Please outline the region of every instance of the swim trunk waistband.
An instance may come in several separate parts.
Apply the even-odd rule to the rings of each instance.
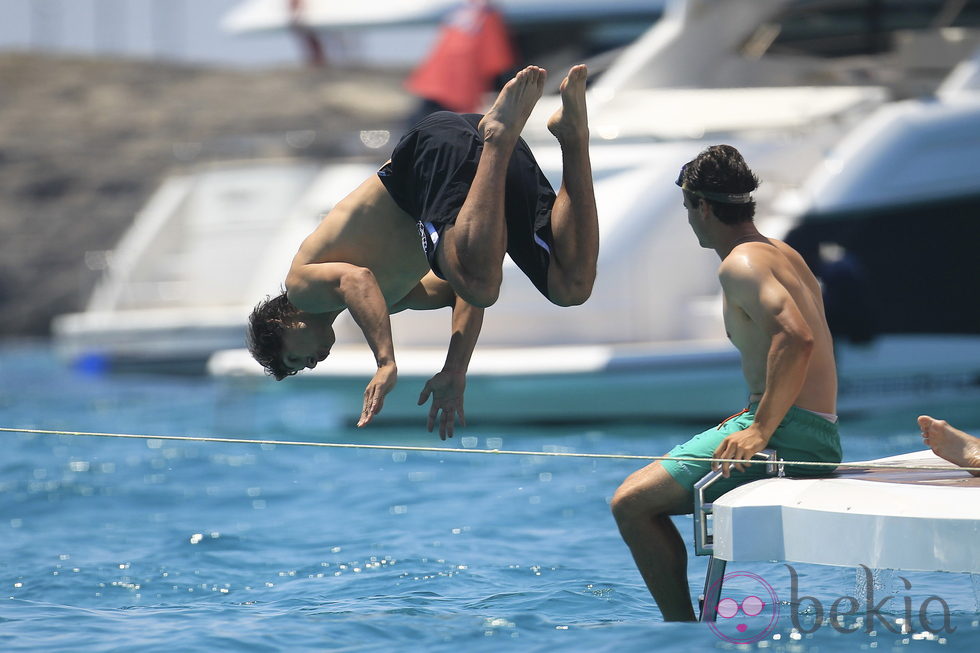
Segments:
[[[803,408],[794,405],[792,408],[805,411],[819,416],[832,423],[836,424],[839,420],[839,416],[835,414],[821,412]],[[754,411],[759,404],[758,395],[751,395],[749,407]]]
[[[839,416],[835,414],[827,413],[801,408],[800,409],[826,419],[829,423],[836,424],[839,420]]]

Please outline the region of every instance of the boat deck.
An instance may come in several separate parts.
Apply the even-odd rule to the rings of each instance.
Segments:
[[[880,465],[895,465],[895,469],[845,469],[828,478],[812,479],[772,478],[750,483],[726,494],[713,503],[713,556],[728,561],[769,560],[847,566],[866,565],[873,568],[980,573],[980,479],[935,456],[930,450],[864,462]],[[930,470],[900,468],[924,466],[942,468]]]
[[[929,451],[927,456],[923,452],[895,457],[904,466],[914,467],[923,466],[945,466],[947,470],[891,469],[876,468],[872,469],[847,469],[836,472],[832,478],[911,485],[927,485],[949,487],[969,487],[980,488],[980,477],[973,476],[960,468],[937,457]],[[978,519],[980,519],[980,506],[977,507]],[[892,459],[882,459],[882,462]]]

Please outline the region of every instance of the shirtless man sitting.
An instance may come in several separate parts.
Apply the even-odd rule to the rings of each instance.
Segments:
[[[980,476],[980,471],[975,470],[980,467],[980,439],[952,426],[946,420],[938,420],[926,415],[918,416],[918,424],[921,430],[924,443],[928,445],[936,455],[959,466],[971,468],[970,473],[974,476]]]
[[[520,134],[543,89],[546,71],[529,65],[506,84],[485,116],[438,112],[422,120],[400,140],[386,164],[328,212],[314,232],[303,241],[290,267],[282,294],[259,304],[250,317],[248,344],[254,358],[279,380],[325,360],[335,341],[332,324],[343,310],[349,310],[373,351],[378,369],[366,389],[358,426],[364,426],[382,409],[384,398],[396,383],[397,373],[389,315],[404,309],[426,310],[452,306],[452,331],[445,366],[424,385],[418,404],[433,396],[427,423],[430,432],[438,420],[442,439],[452,436],[457,417],[465,425],[463,398],[466,371],[482,325],[483,310],[497,300],[502,280],[502,263],[506,252],[550,302],[563,306],[582,304],[590,296],[596,274],[598,227],[588,147],[588,130],[585,98],[586,66],[573,66],[560,86],[562,105],[547,123],[563,148],[563,183],[556,197]]]
[[[735,147],[721,145],[708,148],[683,167],[676,183],[681,187],[688,220],[702,247],[714,249],[722,260],[718,272],[724,298],[724,320],[730,340],[739,349],[751,402],[745,410],[672,450],[667,456],[748,460],[768,446],[786,460],[840,463],[841,453],[836,414],[837,381],[831,334],[826,322],[820,287],[800,255],[786,244],[760,234],[753,221],[755,205],[750,194],[759,183]],[[669,461],[656,462],[630,475],[615,492],[610,505],[620,530],[649,589],[667,621],[695,620],[687,579],[685,544],[669,516],[693,512],[693,484],[712,469],[712,463]],[[739,463],[721,463],[724,478],[712,486],[709,501],[736,486],[764,476],[764,466]],[[786,465],[788,475],[814,475],[813,467]]]

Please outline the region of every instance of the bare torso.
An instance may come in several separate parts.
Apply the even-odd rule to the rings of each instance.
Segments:
[[[813,334],[814,344],[803,386],[794,404],[805,409],[826,413],[836,413],[837,378],[832,339],[826,321],[819,283],[798,253],[786,244],[776,239],[768,239],[769,243],[754,242],[738,245],[729,256],[737,253],[748,256],[753,266],[770,272],[791,296]],[[747,317],[746,312],[725,299],[724,320],[728,336],[741,353],[743,373],[753,400],[758,400],[766,389],[766,373],[771,337]]]
[[[416,220],[398,207],[377,176],[373,175],[328,212],[314,231],[303,242],[292,262],[291,274],[298,273],[306,264],[333,262],[347,263],[371,269],[389,307],[409,293],[430,269],[422,248]]]

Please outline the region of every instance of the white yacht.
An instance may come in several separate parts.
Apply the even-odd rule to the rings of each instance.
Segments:
[[[907,190],[945,179],[937,194],[952,198],[980,194],[980,179],[968,173],[979,129],[968,127],[980,114],[966,81],[935,93],[954,68],[980,45],[978,8],[953,2],[906,2],[901,8],[857,1],[806,2],[783,0],[683,0],[669,3],[662,19],[617,59],[592,85],[589,96],[593,164],[601,231],[600,273],[592,298],[580,308],[553,308],[508,261],[501,298],[489,312],[470,368],[466,406],[468,418],[523,421],[652,417],[713,418],[744,401],[736,353],[724,339],[713,253],[699,248],[688,226],[674,182],[679,167],[709,143],[728,142],[738,147],[764,182],[757,195],[759,228],[803,247],[816,226],[847,223],[821,220],[843,196],[818,191],[819,211],[809,210],[808,193],[835,169],[858,197],[882,198],[873,187],[875,166],[893,170],[895,152],[907,151],[902,186]],[[935,392],[975,396],[980,375],[980,346],[976,322],[889,331],[877,327],[867,338],[844,331],[840,337],[842,411],[907,401]],[[286,215],[279,230],[269,227],[261,246],[239,252],[248,269],[237,285],[240,323],[260,296],[277,292],[294,249],[322,212],[374,169],[369,165],[335,164],[314,173],[299,202],[285,205],[270,220]],[[388,419],[416,418],[422,410],[414,404],[423,382],[441,367],[449,328],[449,311],[394,315],[393,322],[400,381],[381,414]],[[344,318],[337,323],[338,343],[327,363],[283,383],[319,385],[356,406],[374,363],[355,324]],[[542,166],[557,187],[561,154],[543,124],[559,99],[545,96],[524,133]],[[214,375],[271,384],[243,349],[215,353],[208,367]],[[817,235],[812,264],[864,255],[864,245]],[[63,341],[80,340],[85,328],[71,328],[73,316],[60,324]],[[968,242],[977,227],[959,221],[953,238]],[[184,341],[189,343],[202,325],[193,319],[185,322]],[[922,109],[919,123],[902,117],[912,107]],[[941,309],[954,321],[964,302]],[[937,118],[951,105],[960,122]],[[119,321],[122,315],[107,304],[104,313]],[[947,164],[960,173],[941,174]]]

